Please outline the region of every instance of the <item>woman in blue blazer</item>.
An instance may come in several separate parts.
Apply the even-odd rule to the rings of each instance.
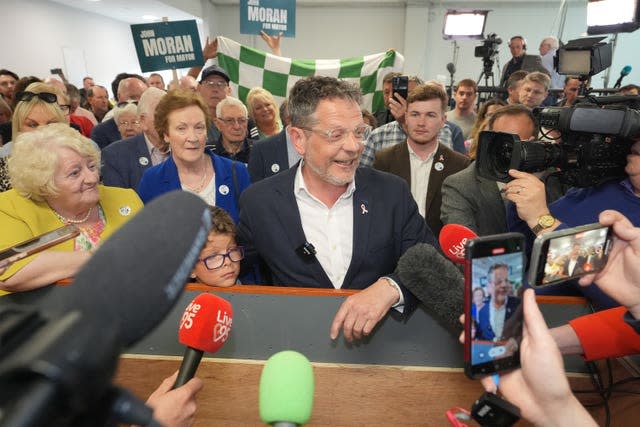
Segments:
[[[246,165],[217,155],[205,148],[210,119],[207,113],[207,107],[199,94],[191,91],[176,90],[168,93],[160,100],[155,113],[155,129],[161,137],[170,147],[171,154],[167,160],[145,171],[137,190],[140,197],[145,203],[160,195],[170,191],[180,189],[191,192],[199,196],[209,204],[223,208],[238,222],[238,200],[241,193],[251,183]]]

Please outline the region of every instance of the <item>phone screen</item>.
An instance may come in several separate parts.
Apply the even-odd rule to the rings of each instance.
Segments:
[[[408,76],[400,76],[396,77],[393,77],[392,82],[392,89],[393,93],[397,93],[401,96],[406,100],[408,96]]]
[[[531,284],[537,286],[549,285],[569,280],[602,270],[607,262],[612,236],[610,227],[595,225],[582,226],[550,233],[543,235],[541,240],[535,242],[531,258],[535,259],[531,266],[530,279]]]
[[[483,237],[471,241],[467,249],[467,265],[465,285],[465,363],[467,376],[475,378],[499,371],[512,369],[519,366],[519,350],[522,337],[523,314],[521,306],[523,289],[524,267],[523,236],[515,232],[499,235]]]

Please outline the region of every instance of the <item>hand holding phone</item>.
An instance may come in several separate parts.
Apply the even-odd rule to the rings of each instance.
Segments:
[[[529,282],[532,286],[539,287],[559,283],[600,271],[604,268],[607,262],[612,242],[612,231],[610,227],[597,223],[546,233],[537,237],[533,245],[529,275]]]
[[[0,251],[0,269],[4,269],[19,260],[47,249],[60,243],[80,235],[79,229],[72,224],[62,227],[27,240],[7,249]]]
[[[465,373],[471,378],[478,378],[496,372],[513,369],[519,366],[519,349],[522,336],[523,315],[520,295],[524,277],[524,236],[518,233],[506,233],[473,239],[467,244],[466,253],[465,285]]]
[[[408,95],[408,76],[396,76],[398,77],[393,77],[392,82],[392,94],[398,93],[406,102]],[[396,99],[401,102],[397,97]]]

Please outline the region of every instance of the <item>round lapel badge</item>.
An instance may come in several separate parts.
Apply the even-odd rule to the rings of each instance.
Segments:
[[[121,216],[128,216],[130,215],[132,210],[131,209],[129,206],[123,206],[119,208],[119,212]]]
[[[275,163],[271,165],[271,171],[274,173],[278,173],[280,171],[280,167],[279,164]]]
[[[139,158],[139,164],[143,166],[147,166],[149,164],[149,160],[148,158],[143,156]]]
[[[436,162],[434,166],[434,169],[437,171],[441,171],[445,168],[444,167],[443,163],[439,162]]]
[[[229,188],[228,186],[223,184],[224,185],[220,185],[218,190],[220,194],[225,195],[227,195],[229,192]]]

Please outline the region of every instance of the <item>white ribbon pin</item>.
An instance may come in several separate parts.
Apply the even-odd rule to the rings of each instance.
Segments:
[[[360,205],[362,212],[361,212],[362,214],[363,215],[367,214],[368,212],[366,205],[364,203]]]

